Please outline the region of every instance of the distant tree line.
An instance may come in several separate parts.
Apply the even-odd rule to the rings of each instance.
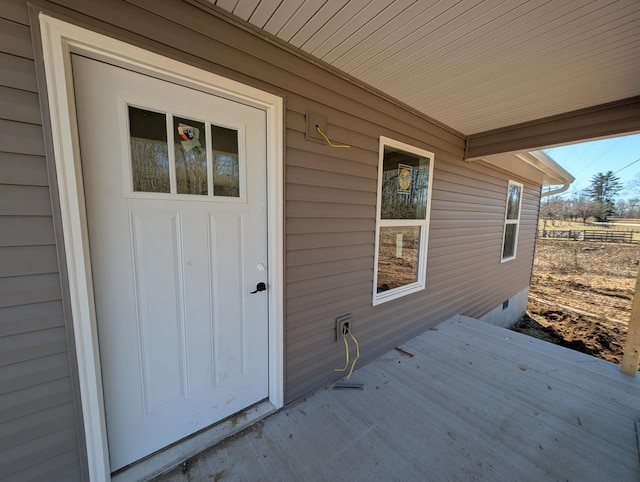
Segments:
[[[590,217],[600,221],[607,221],[610,217],[633,218],[640,218],[640,197],[628,199],[616,199],[622,188],[622,184],[612,171],[604,173],[598,173],[592,177],[590,187],[570,198],[566,198],[559,196],[552,196],[542,202],[541,211],[541,217],[546,220],[566,220],[587,222]]]

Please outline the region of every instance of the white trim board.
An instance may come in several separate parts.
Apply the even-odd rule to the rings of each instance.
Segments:
[[[110,472],[91,272],[76,117],[70,56],[72,52],[177,83],[265,110],[267,121],[267,171],[269,219],[268,228],[269,252],[269,400],[276,409],[284,404],[283,283],[283,98],[102,35],[40,13],[40,22],[57,179],[69,284],[70,301],[75,341],[90,481],[110,480]]]

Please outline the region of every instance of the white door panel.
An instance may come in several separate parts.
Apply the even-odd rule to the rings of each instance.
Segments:
[[[111,467],[114,471],[267,397],[268,395],[268,310],[266,293],[249,294],[258,282],[267,282],[267,274],[255,267],[267,263],[266,162],[266,124],[264,111],[222,98],[74,55],[73,67],[94,290]],[[167,121],[167,140],[134,140],[130,106],[138,109],[144,131],[144,115]],[[138,179],[150,166],[160,172],[154,179],[168,176],[160,188],[166,192],[144,192]],[[214,143],[213,138],[226,139],[227,132],[237,132],[236,158]],[[132,172],[133,149],[147,150],[153,161]],[[178,138],[185,130],[200,143],[194,148],[193,137]],[[206,151],[207,160],[197,164]]]

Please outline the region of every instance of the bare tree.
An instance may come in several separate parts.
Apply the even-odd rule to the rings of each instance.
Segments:
[[[572,209],[577,218],[581,218],[583,223],[586,223],[587,219],[591,217],[600,218],[604,215],[606,208],[604,205],[597,201],[592,200],[583,194],[574,197]]]

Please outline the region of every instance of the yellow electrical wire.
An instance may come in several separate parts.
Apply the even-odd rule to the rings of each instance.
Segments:
[[[351,331],[347,326],[346,330],[349,335],[353,341],[356,347],[356,355],[355,359],[354,359],[350,370],[346,378],[349,379],[351,376],[355,367],[356,363],[360,357],[359,344],[357,340],[354,336]]]
[[[356,349],[356,356],[354,359],[346,379],[350,378],[354,370],[356,363],[360,357],[359,343],[351,331],[348,326],[344,326],[343,336],[343,340],[345,348],[345,354],[346,362],[344,368],[335,368],[334,370],[337,372],[341,372],[345,371],[349,366],[350,360],[349,345],[348,347],[347,334],[352,339],[355,345]]]
[[[328,145],[334,148],[351,148],[351,146],[350,145],[340,144],[333,144],[327,136],[321,129],[317,124],[316,126],[315,126],[318,132],[324,138]]]
[[[348,342],[346,336],[346,334],[343,330],[343,340],[345,347],[346,359],[346,363],[344,368],[339,368],[333,369],[337,372],[341,372],[346,371],[349,365],[349,351]]]

